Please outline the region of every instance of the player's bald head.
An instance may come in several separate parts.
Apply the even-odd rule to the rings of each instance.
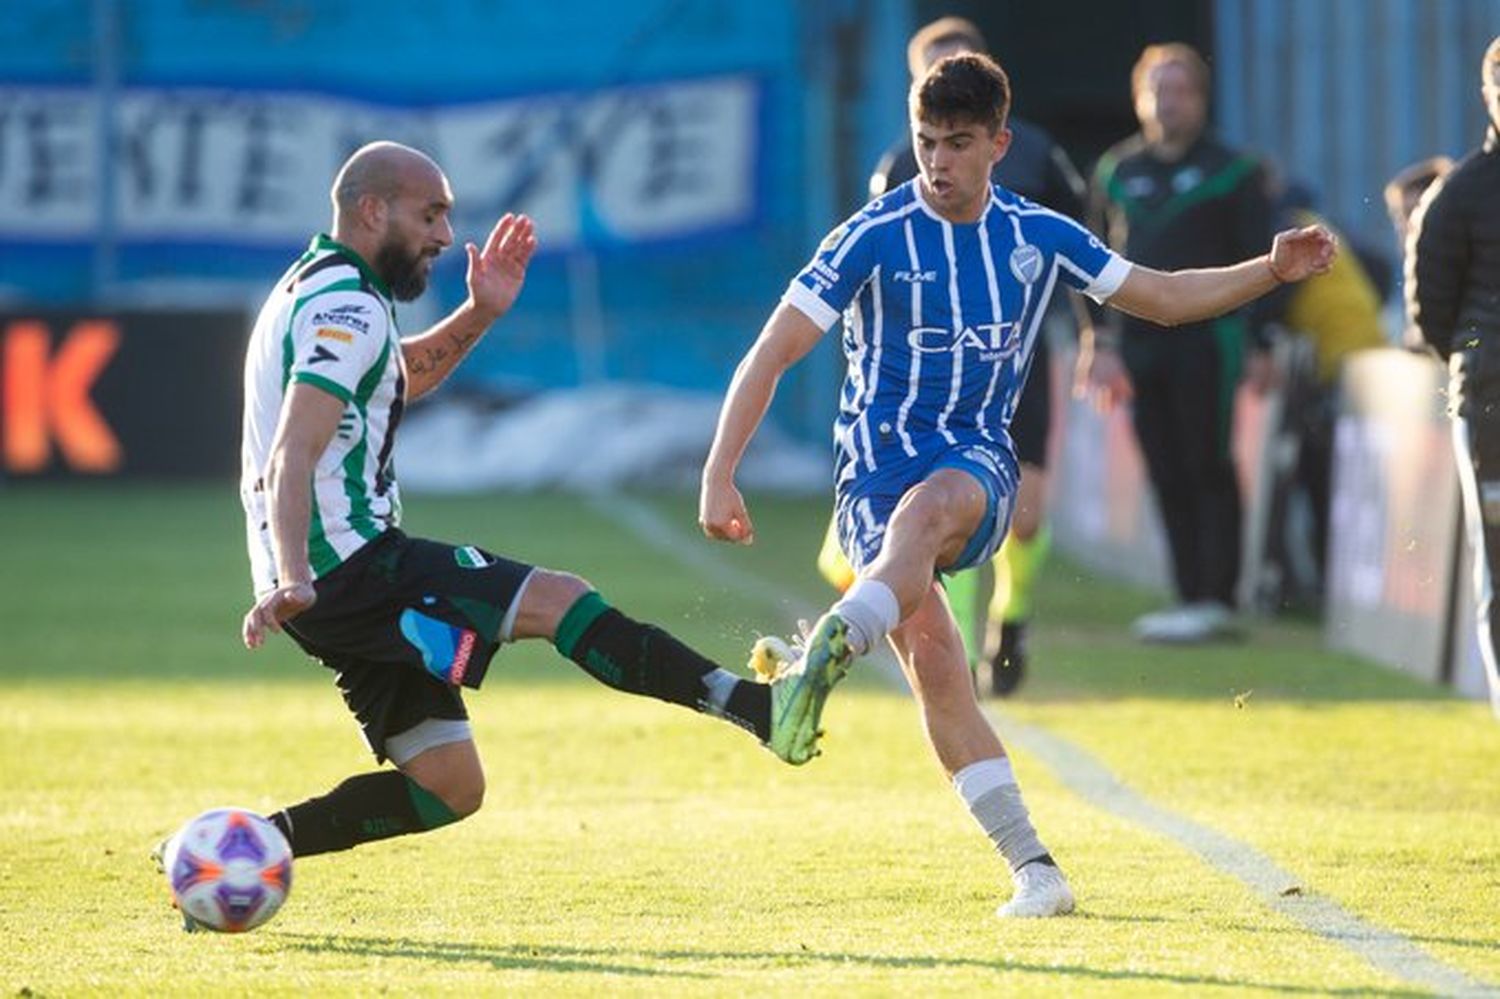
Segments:
[[[355,151],[344,163],[335,177],[331,196],[336,215],[354,212],[361,198],[369,196],[388,202],[416,187],[429,184],[446,185],[441,170],[431,158],[416,149],[391,141],[380,141],[368,144]]]

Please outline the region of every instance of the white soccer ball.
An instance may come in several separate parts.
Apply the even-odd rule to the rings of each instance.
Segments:
[[[205,928],[225,932],[243,932],[264,924],[279,910],[290,890],[292,874],[292,854],[287,840],[273,824],[256,813],[240,808],[221,808],[208,811],[188,821],[170,841],[164,856],[164,868],[173,898],[184,914]]]

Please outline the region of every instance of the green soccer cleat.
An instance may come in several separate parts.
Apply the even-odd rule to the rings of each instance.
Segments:
[[[765,745],[782,760],[793,765],[802,765],[818,755],[817,742],[823,733],[819,727],[821,712],[831,690],[847,673],[854,656],[848,641],[846,621],[831,612],[820,619],[808,637],[805,650],[798,661],[783,666],[771,681],[771,735]],[[758,642],[751,661],[764,653]]]

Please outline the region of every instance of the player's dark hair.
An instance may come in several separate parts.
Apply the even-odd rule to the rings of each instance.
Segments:
[[[1143,51],[1132,69],[1131,78],[1132,96],[1139,95],[1145,84],[1148,74],[1158,66],[1170,63],[1182,64],[1205,101],[1210,97],[1211,76],[1207,63],[1196,49],[1185,43],[1173,42],[1148,45]]]
[[[1008,78],[1004,70],[991,57],[978,53],[964,53],[946,57],[938,62],[920,79],[913,84],[909,98],[911,114],[915,120],[936,124],[979,124],[992,135],[1003,128],[1010,109],[1011,93]]]
[[[948,16],[934,21],[919,29],[910,39],[907,49],[908,66],[913,80],[920,79],[928,69],[927,49],[959,41],[969,51],[983,52],[987,50],[985,39],[977,26],[971,21],[962,17]]]

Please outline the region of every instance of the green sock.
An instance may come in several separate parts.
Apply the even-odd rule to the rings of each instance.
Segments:
[[[1052,536],[1049,525],[1043,525],[1036,535],[1027,541],[1011,535],[1002,547],[999,558],[1004,559],[1010,582],[1003,595],[997,587],[996,600],[990,607],[991,617],[1005,622],[1022,621],[1030,619],[1035,582],[1050,552]]]
[[[944,585],[966,652],[971,669],[978,663],[983,653],[986,623],[984,609],[989,602],[994,583],[994,569],[991,562],[948,576]]]

